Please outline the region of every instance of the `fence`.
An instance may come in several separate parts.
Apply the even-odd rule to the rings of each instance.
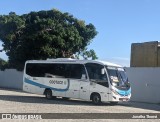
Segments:
[[[160,68],[126,68],[126,70],[129,80],[131,84],[132,91],[132,95],[131,100],[134,101],[144,102],[155,103],[160,103]]]
[[[126,70],[130,83],[131,83],[132,93],[131,101],[147,102],[152,103],[160,103],[160,68],[126,68]],[[23,73],[18,71],[14,69],[8,69],[4,71],[0,71],[0,87],[10,88],[21,89],[22,89],[23,82]]]
[[[0,87],[8,88],[21,89],[22,89],[23,84],[22,80],[23,82],[23,72],[20,72],[14,69],[7,69],[4,71],[0,71]]]

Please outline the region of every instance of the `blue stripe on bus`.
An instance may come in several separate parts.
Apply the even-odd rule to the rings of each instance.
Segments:
[[[70,83],[68,79],[68,83],[67,88],[63,89],[54,88],[49,86],[38,83],[33,81],[26,78],[25,77],[25,81],[23,82],[25,82],[32,85],[37,86],[41,88],[50,88],[51,90],[63,92],[67,91],[69,89]]]
[[[127,96],[127,95],[131,94],[131,87],[130,89],[126,91],[124,90],[117,90],[118,93],[123,96]]]

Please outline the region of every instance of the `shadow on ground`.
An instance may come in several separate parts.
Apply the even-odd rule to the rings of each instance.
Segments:
[[[138,102],[132,101],[134,102],[120,103],[119,102],[119,106],[131,107],[132,108],[139,108],[148,110],[152,110],[160,112],[160,104],[146,103],[142,102]]]
[[[47,100],[43,95],[41,96],[42,95],[37,96],[33,96],[33,93],[32,96],[24,96],[23,97],[23,93],[25,93],[19,90],[9,89],[11,90],[5,90],[8,91],[12,91],[16,93],[17,92],[21,92],[22,94],[18,95],[0,95],[0,100],[6,101],[27,103],[31,103],[46,104],[55,104],[68,105],[72,105],[89,106],[95,106],[97,105],[93,105],[90,101],[85,101],[74,99],[69,100],[65,100],[60,98],[58,98],[51,100]],[[127,102],[125,103],[117,103],[119,104],[114,106],[116,107],[117,106],[121,107],[119,106],[134,108],[138,108],[143,109],[152,110],[160,112],[160,105],[158,104],[143,103],[135,102]],[[112,105],[108,103],[104,103],[99,106],[110,106]],[[3,90],[5,89],[0,89]],[[30,95],[29,93],[28,95]]]
[[[70,105],[79,105],[86,106],[84,105],[89,106],[96,106],[91,103],[92,102],[86,101],[82,101],[75,99],[63,100],[65,99],[59,98],[55,98],[51,100],[49,100],[42,96],[21,96],[17,95],[19,96],[13,95],[0,95],[0,100],[9,101],[18,102],[27,103],[31,103],[46,104],[55,104]],[[104,104],[101,105],[110,105],[106,103]]]

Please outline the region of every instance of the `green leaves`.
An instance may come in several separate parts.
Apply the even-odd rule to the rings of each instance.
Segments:
[[[5,68],[8,68],[8,62],[7,62],[4,60],[0,58],[0,70],[5,70]]]
[[[89,50],[88,51],[86,47],[85,49],[77,53],[76,52],[76,56],[75,54],[76,58],[78,58],[78,59],[82,57],[84,57],[82,58],[87,60],[90,59],[95,60],[99,58],[97,57],[95,51],[93,49]]]
[[[47,11],[32,12],[28,14],[20,15],[16,15],[16,13],[12,12],[8,15],[0,15],[0,38],[4,45],[4,49],[9,58],[10,67],[15,68],[22,70],[26,60],[37,59],[57,58],[62,57],[70,57],[74,54],[78,53],[82,55],[84,54],[84,58],[91,57],[89,58],[95,59],[97,58],[94,50],[86,51],[86,47],[90,44],[92,39],[96,36],[97,32],[94,25],[90,24],[86,25],[84,20],[79,20],[68,13],[62,13],[55,9]]]

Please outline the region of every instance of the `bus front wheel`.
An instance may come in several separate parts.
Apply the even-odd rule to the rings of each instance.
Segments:
[[[92,103],[96,105],[102,104],[101,103],[101,98],[99,94],[93,94],[92,97]]]

